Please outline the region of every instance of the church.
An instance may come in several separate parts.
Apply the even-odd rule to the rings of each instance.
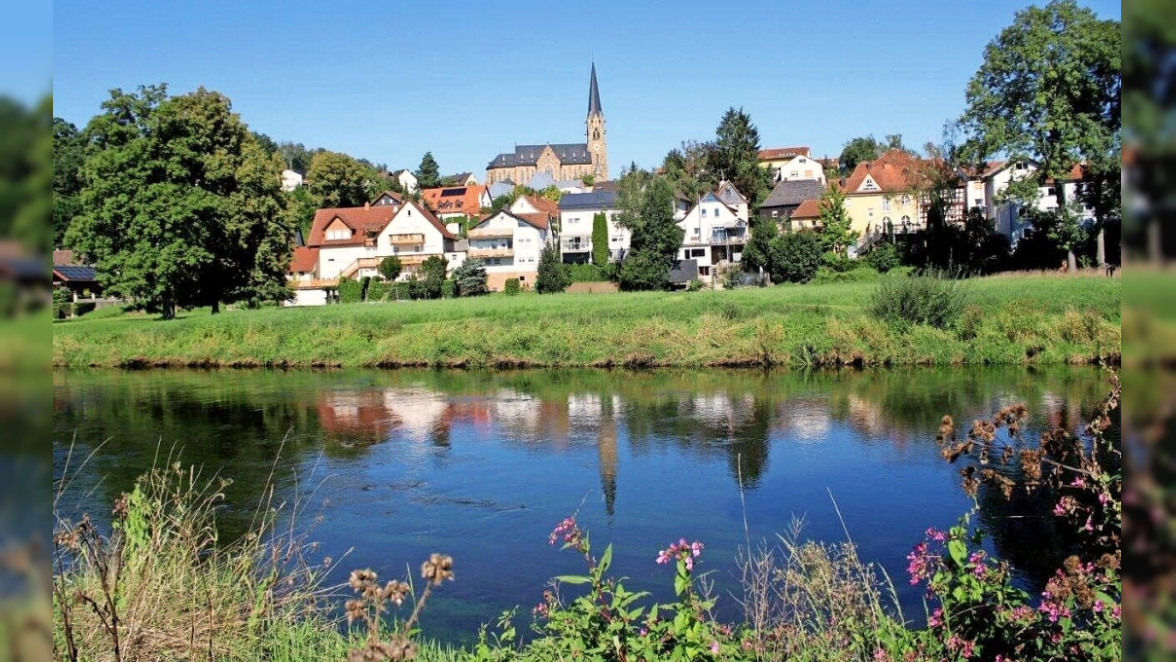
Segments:
[[[488,164],[485,183],[490,184],[509,180],[517,185],[529,182],[534,175],[545,172],[557,181],[580,179],[590,174],[596,181],[608,180],[607,142],[604,117],[601,105],[594,63],[591,69],[585,143],[541,144],[517,145],[513,153],[501,153]]]

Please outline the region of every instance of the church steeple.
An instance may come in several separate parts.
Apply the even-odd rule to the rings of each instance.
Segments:
[[[592,62],[591,71],[588,112],[589,118],[594,114],[602,114],[602,110],[600,101],[595,66]]]
[[[591,67],[588,112],[586,122],[586,142],[592,162],[592,173],[597,180],[606,180],[608,176],[607,143],[604,117],[600,99],[595,67],[594,62]]]

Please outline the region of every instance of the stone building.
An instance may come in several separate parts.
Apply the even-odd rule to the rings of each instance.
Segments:
[[[512,153],[499,154],[487,165],[486,184],[509,180],[514,183],[527,183],[538,173],[547,173],[555,181],[577,179],[590,175],[597,181],[608,180],[607,140],[604,116],[601,105],[594,63],[591,70],[588,110],[586,121],[586,143],[540,144],[517,145]]]

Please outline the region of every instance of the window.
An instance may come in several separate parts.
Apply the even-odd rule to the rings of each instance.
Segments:
[[[1027,166],[1026,165],[1026,164],[1022,162],[1019,162],[1015,164],[1015,170],[1025,170]]]
[[[807,163],[807,160],[803,157],[802,156],[799,160],[799,163]]]
[[[799,171],[798,170],[794,170],[790,172],[790,177],[794,178],[798,177],[799,173]]]
[[[773,210],[771,214],[771,217],[774,218],[778,218],[779,214],[779,211],[777,210]]]
[[[524,275],[520,275],[519,278],[520,282],[525,282],[526,280],[526,276]]]
[[[614,243],[622,243],[624,239],[623,235],[614,235],[610,240]]]
[[[326,240],[344,240],[350,238],[351,234],[349,229],[344,228],[334,228],[326,231]]]
[[[700,266],[698,269],[698,274],[701,276],[710,276],[710,267],[704,266]]]
[[[979,207],[983,206],[983,202],[982,198],[975,198],[974,201],[974,206]]]
[[[884,197],[881,204],[881,208],[883,212],[890,212],[890,200]]]
[[[714,218],[719,218],[720,214],[720,209],[716,207],[713,214]]]
[[[910,196],[908,195],[904,195],[901,199],[901,204],[905,206],[910,204],[911,200]]]
[[[874,209],[872,208],[868,208],[867,213],[868,218],[872,219],[874,216]]]
[[[705,219],[707,216],[707,212],[705,208],[704,208],[702,209],[701,210],[701,218]]]
[[[702,248],[697,248],[695,249],[691,249],[689,257],[693,258],[704,257],[705,255],[706,249]]]
[[[1056,188],[1054,187],[1048,187],[1047,190],[1047,195],[1052,196],[1056,196]]]

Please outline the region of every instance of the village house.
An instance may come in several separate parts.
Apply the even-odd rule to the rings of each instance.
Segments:
[[[983,183],[983,199],[978,194],[978,182],[973,177],[967,182],[970,206],[981,206],[996,231],[1009,238],[1011,244],[1015,245],[1033,227],[1023,214],[1024,206],[1013,201],[1002,198],[1012,182],[1035,176],[1039,166],[1036,162],[1026,159],[1013,161],[995,161],[988,163],[978,179]],[[1059,207],[1058,190],[1060,184],[1062,195],[1067,204],[1078,203],[1079,188],[1083,173],[1082,166],[1076,165],[1060,183],[1051,179],[1037,187],[1036,208],[1041,211],[1053,211]],[[1077,210],[1083,223],[1094,223],[1094,210],[1079,204]]]
[[[578,179],[591,175],[597,180],[608,179],[607,137],[594,64],[591,69],[585,143],[541,144],[516,145],[513,152],[501,153],[487,164],[486,180],[487,184],[509,180],[515,183],[529,182],[537,173],[547,173],[553,181]]]
[[[885,236],[909,234],[925,227],[925,221],[921,215],[919,201],[912,182],[915,170],[918,165],[917,158],[904,151],[893,149],[885,153],[875,161],[859,163],[842,186],[845,196],[845,208],[851,220],[851,229],[859,233],[856,246],[851,248],[851,255],[867,247]]]
[[[304,178],[303,174],[291,169],[286,169],[281,172],[280,181],[280,187],[283,192],[291,192],[304,184]]]
[[[76,259],[74,251],[68,250],[54,250],[52,254],[52,284],[55,289],[65,289],[69,291],[72,300],[76,302],[82,299],[96,299],[101,293],[101,287],[98,282],[95,268],[91,265],[84,264]]]
[[[486,216],[468,231],[468,259],[481,259],[486,266],[488,290],[495,291],[504,291],[506,280],[517,277],[524,288],[534,287],[541,252],[552,240],[552,221],[558,217],[558,211],[551,211],[554,204],[540,198],[523,196],[508,210],[503,210]]]
[[[605,214],[608,232],[609,262],[621,261],[628,253],[632,232],[617,225],[615,219],[620,214],[616,190],[596,190],[591,192],[566,194],[561,197],[559,204],[560,219],[559,230],[561,258],[564,263],[587,263],[591,261],[593,247],[592,240],[595,214]]]
[[[419,272],[421,264],[430,256],[439,256],[446,260],[449,270],[458,267],[465,257],[460,240],[423,206],[406,200],[402,205],[366,205],[362,207],[320,209],[316,212],[307,246],[297,248],[290,266],[290,286],[295,292],[294,305],[311,305],[323,303],[329,298],[329,291],[337,288],[339,278],[360,278],[377,276],[380,262],[388,256],[397,256],[402,264],[401,280]]]
[[[403,204],[403,196],[393,191],[383,191],[376,199],[371,202],[371,206],[392,206],[397,207]]]
[[[820,199],[809,199],[803,200],[791,214],[788,221],[788,228],[792,231],[797,231],[807,229],[817,229],[820,225]]]
[[[774,220],[783,230],[787,225],[789,220],[800,205],[807,200],[819,200],[824,193],[825,188],[822,182],[815,180],[798,180],[794,181],[782,181],[776,184],[773,189],[761,205],[759,213],[760,218]]]
[[[473,185],[425,189],[421,192],[422,200],[427,208],[433,212],[440,219],[478,218],[483,208],[490,208],[492,201],[486,186]]]
[[[409,194],[415,193],[418,189],[418,181],[413,172],[407,169],[404,169],[395,174],[395,178],[399,183],[402,189]]]
[[[747,236],[748,223],[746,216],[741,217],[737,210],[727,205],[713,192],[707,192],[677,224],[685,230],[679,258],[696,261],[699,280],[705,283],[712,282],[716,270],[731,266],[740,261]]]
[[[759,166],[771,170],[773,182],[798,181],[810,180],[820,182],[823,186],[826,182],[825,168],[821,161],[812,158],[811,151],[809,147],[787,147],[761,150],[758,154]]]
[[[441,181],[445,187],[468,187],[477,186],[478,182],[475,175],[469,172],[464,172],[453,175],[445,176],[441,177]]]

